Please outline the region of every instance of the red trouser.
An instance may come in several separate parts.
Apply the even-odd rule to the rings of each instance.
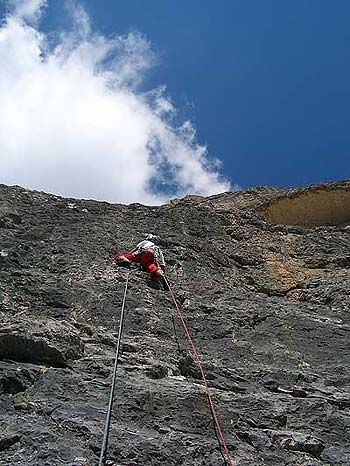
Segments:
[[[148,249],[137,255],[131,252],[123,253],[116,255],[115,258],[116,262],[122,256],[133,262],[140,264],[145,271],[151,274],[151,278],[154,279],[156,276],[156,272],[161,269],[155,256],[153,249]]]

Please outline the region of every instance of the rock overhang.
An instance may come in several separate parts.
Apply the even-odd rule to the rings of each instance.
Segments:
[[[261,214],[267,223],[272,224],[309,227],[332,226],[350,228],[350,182],[341,182],[307,187],[302,189],[295,189],[264,204],[259,210]]]

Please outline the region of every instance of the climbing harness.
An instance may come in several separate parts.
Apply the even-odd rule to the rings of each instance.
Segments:
[[[107,452],[109,435],[110,425],[112,413],[113,404],[116,381],[116,378],[118,363],[120,348],[124,317],[126,298],[129,280],[132,270],[127,275],[125,286],[123,299],[122,303],[120,319],[116,353],[115,354],[114,366],[110,392],[109,401],[107,412],[104,434],[99,461],[99,466],[103,466],[105,464]]]
[[[182,313],[179,305],[177,301],[174,293],[167,278],[164,275],[164,278],[169,288],[169,291],[177,311],[179,317],[193,354],[196,360],[196,362],[201,374],[209,405],[215,427],[215,431],[220,439],[219,445],[221,444],[224,450],[226,458],[226,461],[229,466],[233,466],[232,460],[224,437],[222,431],[215,408],[211,395],[206,377],[203,368],[202,364],[195,346],[191,336],[188,329],[186,322]]]
[[[212,417],[214,427],[214,431],[218,441],[220,451],[226,465],[233,466],[232,460],[226,444],[211,395],[206,377],[203,368],[202,364],[183,315],[174,293],[166,276],[163,277],[173,301],[187,338],[198,367],[200,371]],[[99,466],[105,466],[108,443],[114,396],[120,347],[123,325],[125,309],[126,298],[129,280],[132,270],[127,275],[127,276],[121,310],[117,346],[114,363],[113,375],[112,379],[108,406],[104,434],[100,455]],[[176,334],[175,323],[173,319],[173,323],[175,334]],[[179,352],[180,350],[179,342],[176,335]],[[225,455],[222,452],[221,446],[223,448]]]

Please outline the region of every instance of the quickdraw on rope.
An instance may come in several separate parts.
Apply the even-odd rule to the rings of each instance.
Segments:
[[[171,296],[177,311],[179,317],[190,345],[193,354],[201,374],[207,397],[215,428],[215,432],[217,432],[221,444],[224,450],[226,458],[225,462],[226,461],[229,466],[234,466],[224,438],[215,408],[211,395],[206,377],[203,368],[202,364],[195,346],[186,324],[186,322],[179,305],[177,301],[174,293],[167,278],[164,276],[165,281],[168,286],[169,290]]]
[[[99,466],[104,466],[106,461],[108,444],[109,435],[113,404],[114,396],[119,355],[122,332],[124,319],[124,315],[127,292],[130,274],[133,272],[129,272],[127,275],[125,286],[120,318],[117,345],[115,356],[113,374],[111,385],[110,393],[105,426],[104,435],[101,450],[99,462]]]

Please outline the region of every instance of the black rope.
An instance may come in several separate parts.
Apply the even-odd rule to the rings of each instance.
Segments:
[[[115,356],[113,374],[110,393],[105,426],[104,434],[99,462],[99,466],[104,466],[106,461],[107,452],[109,435],[113,404],[114,396],[119,355],[124,318],[125,305],[129,279],[131,272],[128,272],[126,281],[122,305],[121,309],[121,313],[119,325],[119,329],[117,345]]]

